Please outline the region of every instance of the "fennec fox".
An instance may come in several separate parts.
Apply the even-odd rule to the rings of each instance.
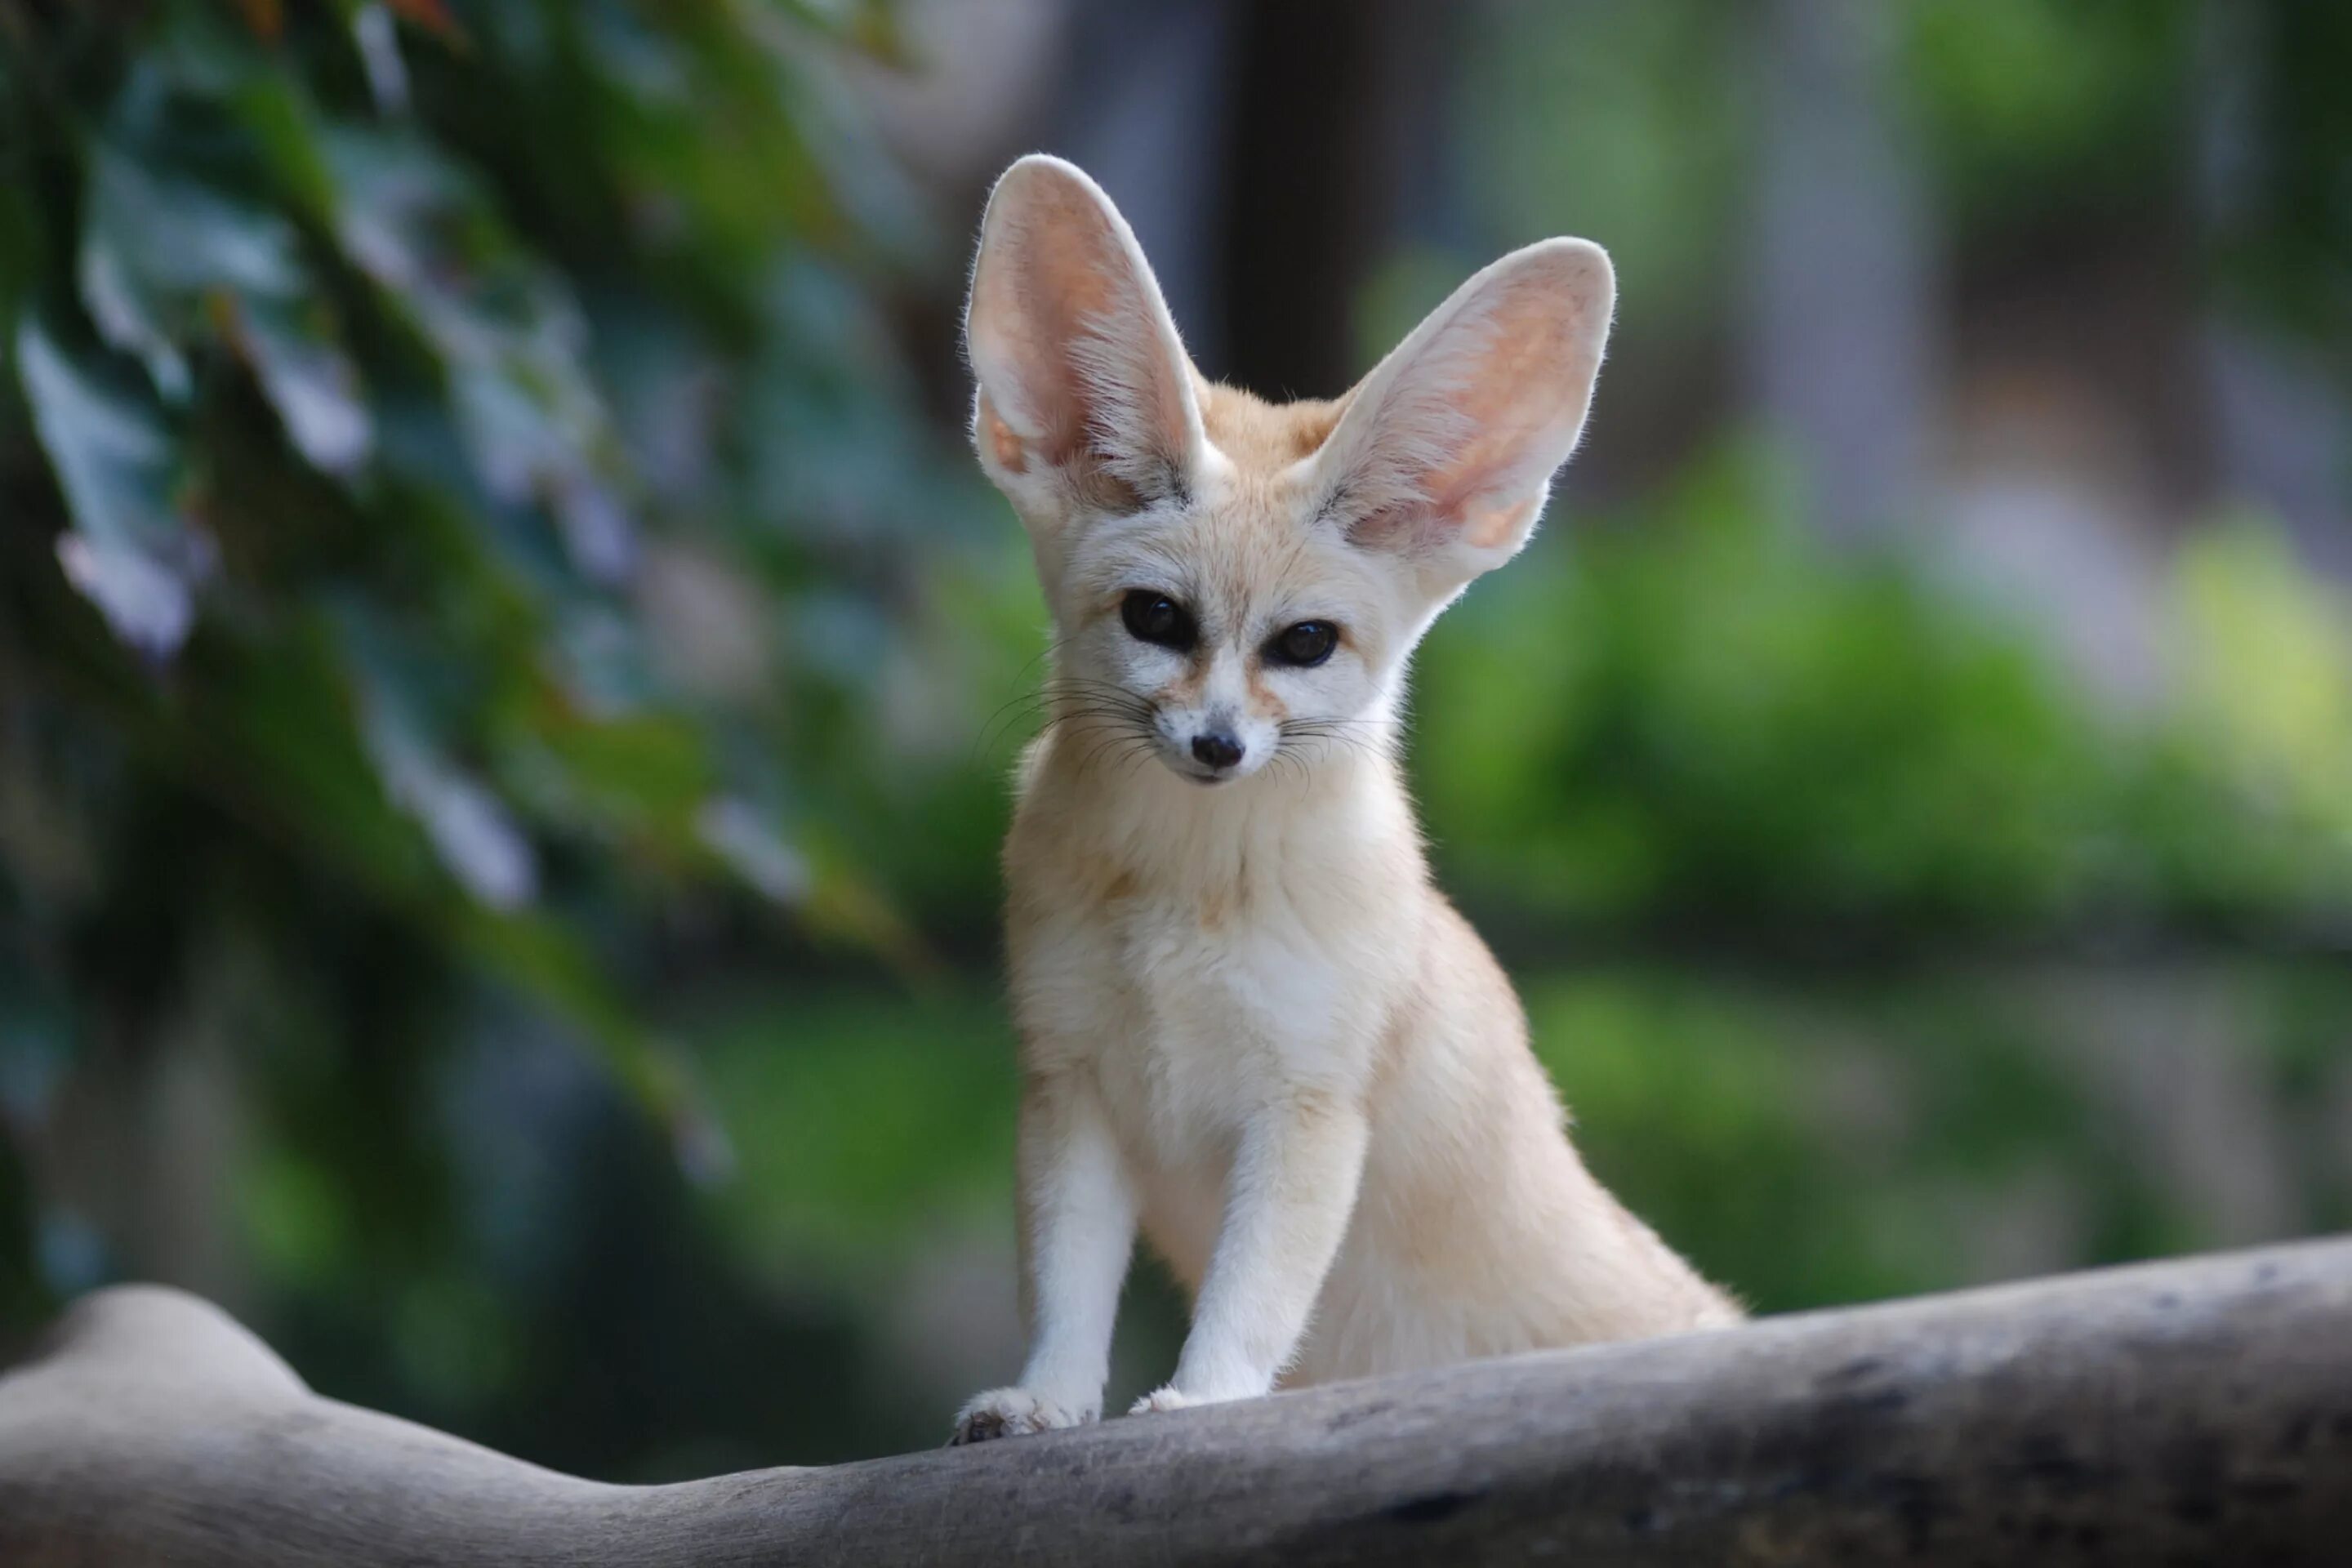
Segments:
[[[1139,1226],[1194,1297],[1192,1325],[1173,1377],[1134,1413],[1261,1395],[1274,1388],[1519,1351],[1727,1325],[1738,1310],[1603,1190],[1578,1159],[1508,982],[1477,936],[1433,887],[1396,757],[1407,658],[1440,610],[1526,542],[1582,426],[1614,305],[1611,262],[1589,241],[1554,238],[1512,253],[1471,279],[1344,398],[1273,406],[1195,372],[1130,229],[1097,185],[1068,163],[1032,155],[1003,174],[989,204],[967,311],[979,459],[1024,521],[1056,634],[1046,729],[1025,757],[1005,858],[1013,996],[1024,1047],[1019,1152],[1024,1307],[1033,1343],[1019,1385],[977,1395],[957,1418],[958,1443],[1082,1424],[1099,1415],[1117,1302]]]

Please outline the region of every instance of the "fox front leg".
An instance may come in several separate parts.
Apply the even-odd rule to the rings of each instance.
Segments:
[[[1345,1234],[1362,1173],[1369,1129],[1360,1108],[1327,1098],[1304,1096],[1269,1104],[1245,1127],[1230,1178],[1223,1221],[1175,1375],[1170,1384],[1137,1402],[1133,1415],[1266,1394],[1295,1352]]]
[[[1089,1423],[1099,1416],[1118,1297],[1132,1250],[1138,1218],[1135,1192],[1093,1087],[1074,1073],[1032,1079],[1024,1091],[1019,1131],[1024,1307],[1031,1335],[1030,1355],[1018,1384],[977,1394],[959,1414],[950,1442],[957,1445]]]

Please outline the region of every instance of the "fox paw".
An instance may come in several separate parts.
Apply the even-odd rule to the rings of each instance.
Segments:
[[[1169,1412],[1190,1407],[1201,1402],[1183,1394],[1171,1386],[1165,1386],[1139,1399],[1128,1411],[1130,1416],[1160,1412]]]
[[[1092,1414],[1075,1410],[1021,1387],[1007,1387],[985,1392],[973,1397],[958,1415],[949,1446],[960,1446],[1081,1425],[1092,1419]]]

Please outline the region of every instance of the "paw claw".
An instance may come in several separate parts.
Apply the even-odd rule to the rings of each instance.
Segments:
[[[1191,1407],[1199,1402],[1179,1392],[1171,1386],[1165,1386],[1138,1400],[1129,1410],[1129,1416],[1168,1412]]]
[[[973,1397],[957,1416],[949,1446],[961,1446],[1080,1425],[1094,1418],[1089,1412],[1075,1410],[1025,1389],[1012,1387],[988,1391]]]

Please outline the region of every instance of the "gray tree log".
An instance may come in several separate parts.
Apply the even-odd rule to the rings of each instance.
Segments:
[[[247,1330],[193,1297],[151,1287],[103,1290],[75,1306],[32,1360],[0,1380],[0,1563],[21,1568],[321,1563],[835,1564],[1629,1563],[2342,1563],[2352,1560],[2352,1239],[2337,1239],[1757,1323],[1718,1333],[1504,1360],[992,1444],[819,1469],[777,1469],[665,1487],[614,1487],[561,1476],[396,1419],[320,1398]]]

